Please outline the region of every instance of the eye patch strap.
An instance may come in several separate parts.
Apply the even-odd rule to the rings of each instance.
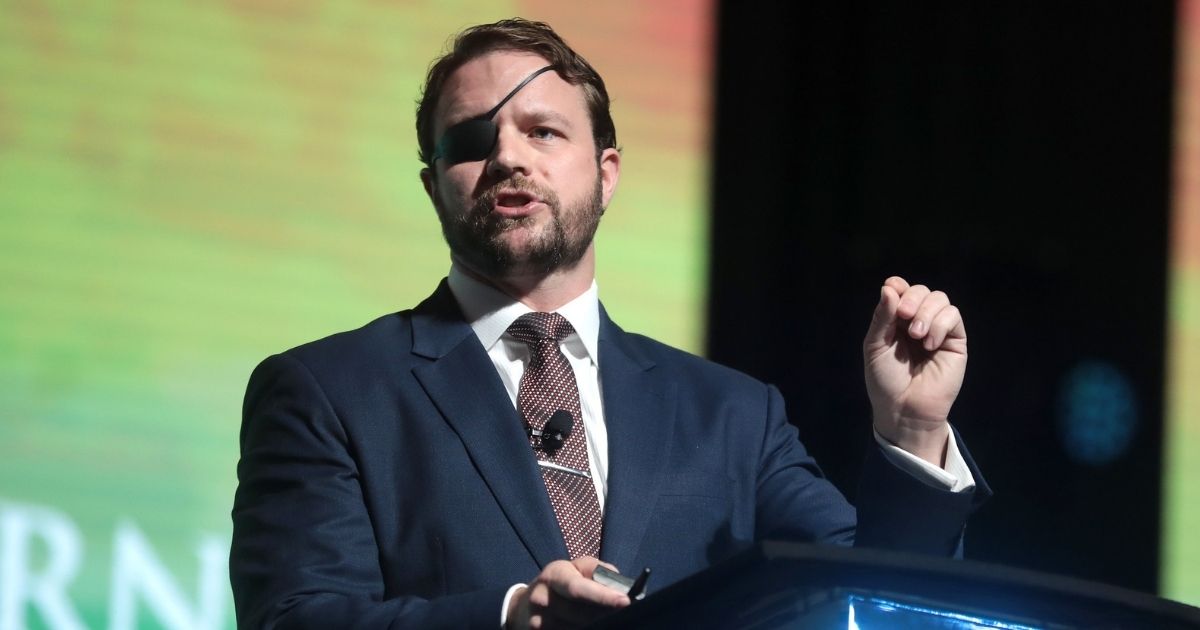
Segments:
[[[493,108],[477,118],[492,119],[499,110],[505,104],[519,91],[537,77],[546,72],[553,69],[553,66],[546,66],[532,73],[523,80],[515,87]]]
[[[494,107],[486,113],[473,117],[451,126],[446,130],[436,146],[431,162],[443,157],[450,164],[485,159],[495,147],[498,129],[491,120],[499,110],[519,91],[539,75],[553,69],[553,66],[546,66],[530,74],[515,87]]]

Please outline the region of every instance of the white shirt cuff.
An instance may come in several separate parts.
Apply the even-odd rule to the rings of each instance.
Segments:
[[[500,626],[501,630],[505,628],[507,622],[507,618],[509,606],[511,600],[518,590],[527,586],[526,584],[519,583],[510,587],[506,593],[503,600],[500,618]]]
[[[975,480],[960,452],[953,434],[949,435],[944,470],[910,453],[886,440],[877,431],[873,431],[875,440],[882,449],[885,456],[895,465],[930,486],[953,492],[964,492],[975,488]]]

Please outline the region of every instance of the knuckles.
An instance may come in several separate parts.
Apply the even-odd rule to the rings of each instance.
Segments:
[[[549,589],[544,583],[539,583],[529,588],[529,603],[533,606],[544,608],[549,606],[550,600]]]

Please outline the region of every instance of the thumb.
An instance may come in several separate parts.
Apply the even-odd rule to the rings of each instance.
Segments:
[[[615,567],[590,556],[582,556],[570,561],[582,576],[586,578],[591,579],[597,566],[602,564],[606,565],[611,569],[615,571]]]
[[[884,285],[881,289],[879,302],[874,310],[871,322],[864,340],[864,349],[889,345],[893,342],[896,330],[895,326],[900,298],[899,294],[891,287]]]

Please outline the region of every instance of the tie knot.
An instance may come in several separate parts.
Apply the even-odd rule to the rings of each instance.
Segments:
[[[521,316],[506,330],[511,336],[528,344],[532,344],[548,339],[558,342],[575,332],[570,323],[559,313],[533,312]]]

